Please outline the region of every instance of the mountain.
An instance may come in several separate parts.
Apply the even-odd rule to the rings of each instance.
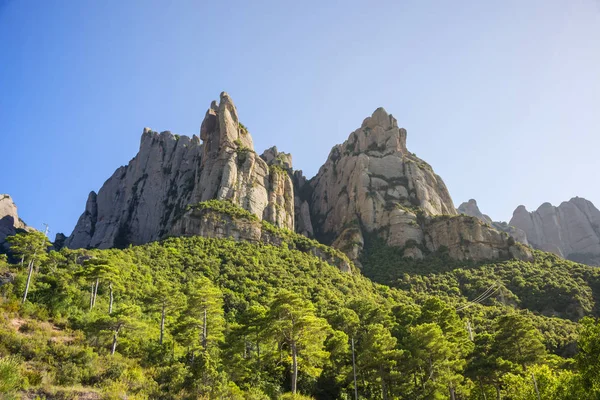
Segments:
[[[515,210],[509,224],[524,231],[530,244],[535,248],[557,254],[567,259],[592,265],[600,265],[600,211],[589,201],[583,198],[575,197],[555,207],[549,203],[542,204],[536,211],[530,212],[522,205]]]
[[[6,237],[16,234],[19,230],[28,230],[33,229],[29,227],[19,218],[16,205],[10,195],[6,194],[0,194],[0,246],[4,243]]]
[[[388,245],[403,248],[403,257],[422,258],[425,254],[447,248],[452,257],[459,259],[493,259],[509,257],[527,258],[531,255],[509,242],[508,237],[473,218],[458,215],[446,185],[427,163],[408,151],[406,144],[407,130],[398,127],[396,119],[382,108],[378,108],[343,144],[334,147],[325,163],[311,182],[312,193],[310,208],[317,238],[343,250],[353,259],[357,259],[363,249],[366,235],[375,235],[383,239]]]
[[[386,399],[455,397],[461,399],[534,397],[532,376],[542,399],[598,398],[599,391],[588,384],[597,373],[589,368],[598,358],[598,351],[576,353],[576,348],[598,348],[598,322],[585,316],[599,316],[600,269],[561,259],[557,255],[530,249],[509,236],[518,229],[489,219],[472,200],[456,209],[447,188],[431,166],[406,149],[407,132],[382,108],[377,109],[343,144],[335,146],[316,176],[310,180],[292,167],[292,156],[273,147],[258,155],[230,97],[222,92],[219,104],[213,101],[201,125],[200,136],[187,137],[144,129],[138,154],[126,166],[118,169],[97,194],[93,191],[71,237],[47,252],[36,251],[46,237],[28,234],[17,238],[28,245],[12,249],[15,257],[0,257],[0,285],[0,341],[0,391],[25,398],[279,399],[306,398],[284,392],[296,391],[324,400],[356,397]],[[18,230],[16,208],[3,196],[13,233]],[[586,207],[586,216],[595,217],[593,205]]]
[[[492,221],[490,217],[481,212],[475,199],[471,199],[467,202],[463,202],[457,209],[458,213],[474,217],[491,226],[497,230],[506,233],[519,242],[523,244],[528,245],[527,235],[524,231],[505,222]]]
[[[441,249],[448,249],[451,256],[458,259],[503,259],[513,257],[530,260],[531,254],[525,249],[514,245],[507,236],[473,218],[458,215],[445,184],[427,163],[408,151],[406,144],[407,130],[398,127],[396,119],[380,107],[342,144],[335,146],[316,176],[309,180],[292,167],[292,156],[272,147],[259,156],[254,150],[251,136],[246,127],[239,122],[238,113],[230,97],[222,92],[219,104],[212,102],[201,125],[200,136],[187,137],[144,129],[139,152],[126,167],[120,167],[97,193],[90,193],[84,212],[65,245],[70,248],[112,248],[145,243],[172,235],[206,234],[201,225],[202,218],[188,207],[210,200],[226,200],[247,210],[259,219],[319,240],[342,250],[356,262],[363,250],[366,235],[373,234],[384,239],[388,245],[402,248],[404,257],[418,258]]]
[[[292,181],[286,173],[279,173],[280,169],[269,167],[268,163],[255,153],[251,136],[246,128],[239,122],[236,108],[228,95],[222,92],[219,104],[212,102],[201,125],[200,136],[185,137],[166,132],[158,133],[146,128],[142,135],[139,152],[126,166],[118,168],[97,193],[91,191],[86,204],[85,210],[65,245],[70,248],[99,248],[122,247],[132,244],[141,244],[156,240],[166,234],[188,205],[212,199],[227,200],[241,206],[257,216],[278,226],[293,229],[294,225],[294,211]]]

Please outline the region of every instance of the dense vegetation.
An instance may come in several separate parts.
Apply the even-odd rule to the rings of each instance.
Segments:
[[[356,394],[362,399],[489,399],[494,398],[537,399],[536,388],[541,399],[595,399],[600,395],[600,324],[590,317],[573,323],[581,315],[595,315],[596,271],[543,253],[537,253],[534,264],[512,261],[480,265],[457,263],[438,254],[421,261],[400,260],[391,248],[370,246],[363,261],[365,273],[382,282],[392,282],[396,288],[375,284],[357,272],[345,273],[296,246],[238,243],[230,240],[195,237],[177,238],[121,250],[77,250],[43,251],[48,244],[44,236],[36,232],[14,236],[11,258],[0,258],[0,393],[17,398],[23,392],[49,397],[198,399],[203,398],[235,399],[302,398],[288,393],[295,391],[319,399],[353,399],[356,370]],[[468,303],[483,293],[486,301]]]

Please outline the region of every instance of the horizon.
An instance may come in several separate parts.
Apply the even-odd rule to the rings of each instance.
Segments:
[[[591,0],[574,3],[549,2],[441,5],[387,2],[376,8],[356,2],[315,6],[297,5],[287,8],[277,5],[200,6],[188,1],[169,6],[158,3],[133,2],[118,5],[62,3],[63,7],[0,0],[0,106],[0,124],[5,152],[5,175],[0,192],[12,195],[22,220],[38,229],[48,222],[52,237],[59,231],[69,236],[84,208],[89,191],[97,191],[119,166],[127,164],[136,154],[143,127],[189,136],[197,134],[209,102],[224,90],[232,96],[242,122],[249,128],[258,154],[272,146],[293,155],[294,167],[312,179],[334,145],[341,143],[378,107],[383,107],[408,131],[407,148],[429,163],[446,184],[456,207],[472,198],[495,221],[508,221],[519,204],[533,211],[546,201],[555,206],[576,196],[600,203],[600,188],[593,184],[593,171],[600,169],[600,160],[595,156],[600,122],[600,52],[596,38],[600,37],[600,3]]]

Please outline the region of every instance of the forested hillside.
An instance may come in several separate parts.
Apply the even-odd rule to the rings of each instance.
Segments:
[[[44,251],[49,243],[40,232],[24,233],[11,238],[13,253],[0,263],[0,391],[10,398],[24,396],[54,398],[178,398],[261,399],[293,398],[293,391],[319,399],[352,399],[356,395],[364,399],[478,399],[489,398],[536,399],[536,386],[542,399],[596,398],[600,392],[600,324],[586,317],[578,326],[574,321],[583,315],[595,315],[596,271],[538,252],[534,263],[512,261],[473,265],[454,262],[440,255],[413,262],[402,260],[388,248],[370,242],[364,258],[364,273],[383,282],[393,282],[394,288],[373,283],[358,271],[344,272],[296,246],[293,232],[281,232],[288,240],[278,246],[199,237],[175,238],[121,250],[76,250]]]

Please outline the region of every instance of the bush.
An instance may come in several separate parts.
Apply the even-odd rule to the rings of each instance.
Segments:
[[[22,373],[21,363],[18,358],[12,356],[8,357],[0,358],[0,393],[5,394],[11,394],[22,388],[25,383]]]

